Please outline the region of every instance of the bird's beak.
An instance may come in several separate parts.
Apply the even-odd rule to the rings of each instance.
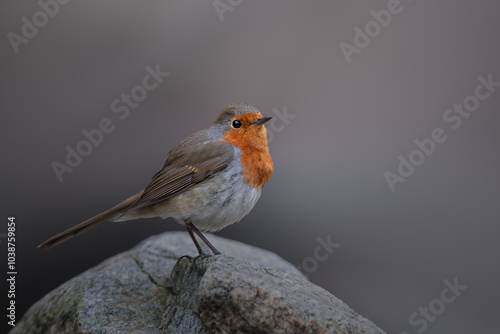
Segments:
[[[263,117],[254,122],[249,125],[261,125],[272,119],[272,117]]]

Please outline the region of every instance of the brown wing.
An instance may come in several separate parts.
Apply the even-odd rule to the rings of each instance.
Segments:
[[[160,202],[189,188],[196,184],[201,182],[227,167],[233,157],[233,149],[232,144],[208,137],[201,131],[182,142],[168,153],[163,168],[153,176],[151,183],[145,189],[141,197],[133,206],[134,209],[143,207]]]

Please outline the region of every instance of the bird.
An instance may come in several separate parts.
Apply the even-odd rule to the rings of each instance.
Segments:
[[[170,217],[185,226],[200,255],[204,254],[193,233],[197,235],[215,255],[221,254],[200,231],[215,232],[239,221],[250,212],[257,202],[265,185],[269,182],[274,171],[274,165],[269,150],[265,124],[273,117],[263,117],[259,110],[245,103],[238,102],[229,104],[222,111],[211,125],[191,135],[168,152],[162,167],[152,178],[149,184],[142,190],[113,207],[52,237],[39,245],[38,248],[49,248],[61,244],[69,239],[106,222],[118,222],[142,218],[160,217],[164,219]]]

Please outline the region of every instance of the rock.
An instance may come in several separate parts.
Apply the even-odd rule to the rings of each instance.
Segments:
[[[197,258],[195,248],[186,232],[174,232],[151,237],[130,250],[110,258],[58,287],[32,306],[11,333],[227,333],[385,333],[370,321],[356,313],[340,300],[325,290],[309,282],[296,268],[273,253],[212,235],[207,236],[224,255]]]

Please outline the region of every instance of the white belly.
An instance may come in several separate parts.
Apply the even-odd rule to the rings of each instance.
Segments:
[[[255,205],[261,194],[261,190],[250,186],[243,179],[241,172],[241,163],[238,158],[227,167],[215,176],[191,188],[169,200],[168,211],[160,215],[164,218],[172,217],[182,223],[184,221],[190,221],[200,230],[213,232],[219,230],[242,219]]]

